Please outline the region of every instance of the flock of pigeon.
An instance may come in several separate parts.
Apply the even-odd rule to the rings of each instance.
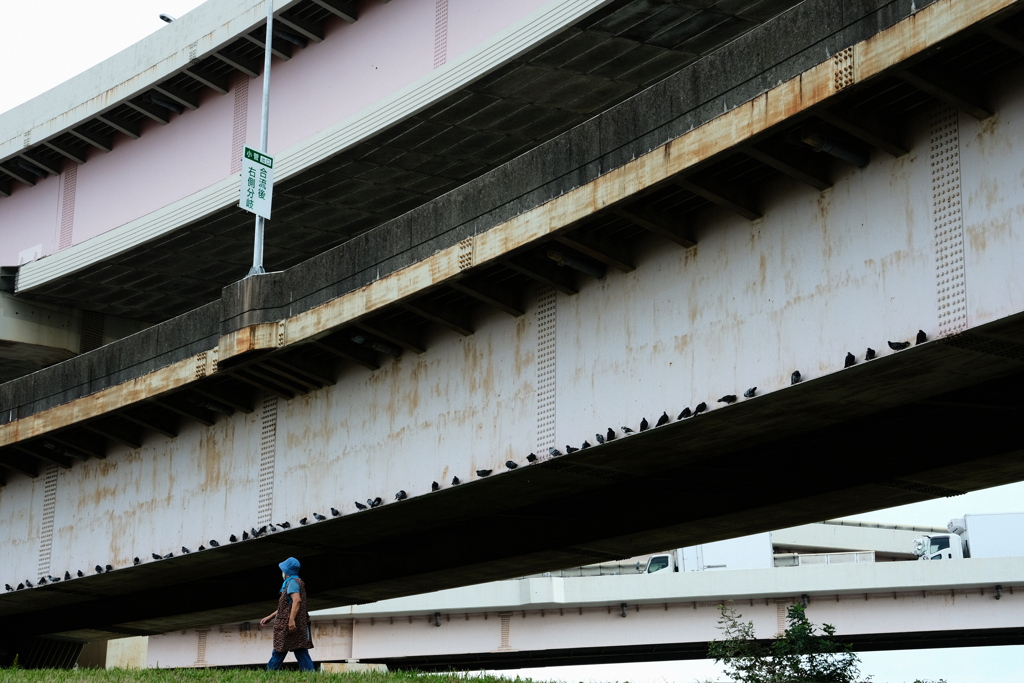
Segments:
[[[84,577],[84,573],[79,569],[74,577],[66,570],[63,579],[49,575],[42,577],[34,584],[28,579],[14,587],[6,583],[4,589],[8,592],[43,586]],[[229,538],[230,543],[258,538],[262,536],[291,528],[291,523],[286,521],[276,525],[272,523],[242,532],[241,537],[232,534]],[[700,402],[693,409],[686,407],[679,414],[676,420],[682,420],[696,416],[708,410],[707,402]],[[363,503],[356,501],[354,506],[360,511],[379,507],[384,503],[381,497],[375,497]],[[605,433],[595,433],[595,440],[599,446],[615,439],[617,434],[610,426]],[[887,346],[894,351],[901,351],[911,346],[911,342],[905,341],[895,342],[889,341]],[[566,444],[565,455],[592,447],[586,439],[578,448]],[[848,368],[858,363],[854,353],[847,352],[843,368]],[[739,400],[735,394],[728,394],[718,399],[717,403],[732,404]],[[672,421],[666,410],[653,426],[660,427]],[[113,571],[112,565],[95,565],[95,574],[101,574]],[[165,560],[174,557],[173,551],[163,555],[153,552],[152,560]],[[927,334],[919,329],[914,344],[920,344],[927,341]],[[758,387],[752,387],[743,392],[743,398],[754,398]],[[790,379],[792,385],[801,382],[801,373],[797,370],[792,373]],[[639,431],[644,432],[651,427],[645,416],[640,422]],[[404,489],[395,494],[395,501],[407,500],[408,494]],[[487,477],[493,473],[493,469],[480,469],[475,472],[480,477]],[[868,347],[864,359],[871,360],[877,356],[876,351]],[[563,452],[553,446],[548,452],[551,457],[563,456]],[[515,461],[509,460],[504,465],[510,471],[520,467]],[[326,521],[329,517],[313,512],[313,517],[316,522]],[[538,457],[534,452],[525,457],[530,464],[536,462]],[[431,483],[431,492],[439,491],[441,486],[436,480]],[[339,517],[343,514],[332,506],[330,510],[332,517]],[[626,426],[621,426],[623,434],[633,434],[634,430]],[[210,539],[209,544],[211,548],[220,547],[220,542]],[[305,517],[299,520],[299,526],[305,526],[311,522]],[[452,480],[452,485],[459,485],[462,481],[456,475]],[[190,554],[190,549],[182,546],[181,555]],[[133,560],[133,567],[143,562],[136,556]],[[203,545],[199,545],[197,552],[208,549]]]

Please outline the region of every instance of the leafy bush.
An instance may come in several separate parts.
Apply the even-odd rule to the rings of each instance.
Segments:
[[[755,636],[753,622],[740,622],[741,616],[733,608],[720,605],[719,628],[725,637],[721,640],[713,640],[709,645],[709,657],[724,665],[728,675],[739,683],[852,683],[858,680],[860,661],[849,645],[841,644],[835,640],[835,628],[825,623],[820,630],[806,617],[804,605],[792,605],[787,612],[788,628],[777,638],[770,641],[758,640]]]

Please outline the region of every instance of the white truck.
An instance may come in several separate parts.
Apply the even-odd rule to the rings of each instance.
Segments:
[[[947,526],[948,533],[926,535],[914,540],[914,551],[919,560],[940,560],[995,557],[1024,556],[1024,512],[1019,513],[973,514],[951,520]]]
[[[773,566],[773,547],[770,533],[762,533],[729,540],[709,543],[677,549],[668,553],[657,554],[650,557],[645,567],[638,569],[643,573],[653,573],[661,571],[683,572],[728,569],[743,569],[766,568]]]

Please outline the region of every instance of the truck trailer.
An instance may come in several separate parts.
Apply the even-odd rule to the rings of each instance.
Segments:
[[[948,533],[925,535],[914,540],[914,551],[919,560],[940,560],[995,557],[1024,556],[1024,512],[1016,513],[972,514],[951,520],[947,526]]]

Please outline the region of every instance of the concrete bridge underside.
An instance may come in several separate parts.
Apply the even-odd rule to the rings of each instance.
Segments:
[[[1021,54],[993,38],[1016,26],[1019,1],[942,0],[879,31],[796,66],[779,84],[640,154],[616,144],[614,120],[638,140],[656,127],[649,100],[635,97],[607,115],[608,163],[575,187],[495,223],[353,289],[335,278],[346,258],[344,247],[292,269],[226,289],[222,301],[1,388],[0,461],[9,472],[0,499],[4,583],[83,569],[86,578],[0,595],[3,629],[89,640],[249,620],[272,609],[278,560],[301,556],[314,607],[354,604],[715,540],[1024,480],[1019,387],[1024,376],[1022,134]],[[867,154],[864,169],[818,154],[805,139]],[[286,519],[292,529],[232,545],[227,535]],[[612,426],[618,439],[555,459],[546,450],[579,444]],[[357,332],[406,351],[397,359],[352,343]],[[666,410],[670,424],[624,438],[619,426],[657,420]],[[935,84],[971,74],[982,95]],[[552,251],[583,264],[592,277],[553,264]],[[920,328],[929,341],[893,352],[886,342],[912,340]],[[727,406],[715,400],[753,387],[757,396]],[[680,421],[676,414],[705,400],[710,412]],[[671,103],[684,95],[657,87],[648,97]],[[588,130],[573,130],[558,145],[584,144]],[[378,496],[387,504],[362,512],[353,503]],[[180,556],[211,538],[222,547]],[[752,191],[753,205],[719,187]],[[897,136],[867,121],[899,122]],[[465,190],[486,198],[487,177]],[[96,576],[90,567],[110,563],[116,570]],[[316,511],[329,521],[301,526]]]

